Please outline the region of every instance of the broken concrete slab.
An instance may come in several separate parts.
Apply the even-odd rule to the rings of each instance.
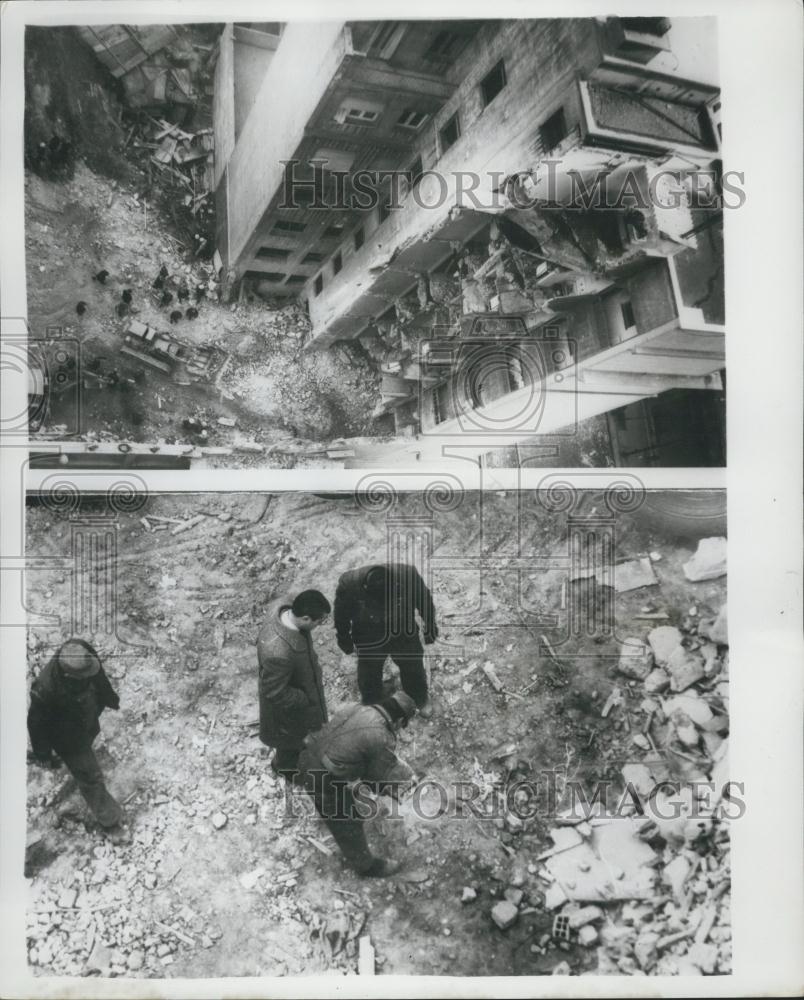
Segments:
[[[662,874],[662,879],[663,883],[669,886],[676,899],[683,902],[685,898],[684,888],[687,880],[690,876],[692,865],[686,856],[682,854],[677,854],[665,867]]]
[[[681,644],[682,638],[681,631],[673,626],[658,626],[650,631],[648,635],[648,642],[652,651],[657,666],[664,667],[675,650]]]
[[[658,581],[654,572],[652,563],[648,557],[630,560],[614,565],[614,586],[616,592],[621,593],[650,586],[658,585]]]
[[[555,878],[569,899],[581,902],[602,902],[619,899],[650,898],[653,893],[655,874],[652,867],[657,857],[653,849],[639,838],[634,825],[628,820],[620,818],[612,821],[601,821],[593,828],[592,840],[550,857],[546,862],[547,869]]]
[[[682,646],[678,646],[670,657],[666,665],[667,672],[670,674],[671,680],[670,686],[672,691],[677,692],[684,691],[693,684],[705,676],[704,663],[703,659],[698,653],[687,650]]]
[[[725,537],[720,536],[701,539],[693,557],[682,566],[686,578],[692,582],[699,582],[719,578],[727,573],[727,542]]]
[[[620,656],[617,668],[618,672],[634,679],[643,680],[650,674],[653,664],[653,657],[650,649],[640,638],[625,638],[620,647]]]

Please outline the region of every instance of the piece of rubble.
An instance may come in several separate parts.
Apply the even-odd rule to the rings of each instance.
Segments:
[[[248,890],[254,888],[265,873],[265,869],[261,868],[257,868],[249,872],[242,874],[239,879],[240,883],[243,888]]]
[[[625,638],[620,647],[620,655],[617,669],[619,673],[637,680],[644,680],[649,674],[653,666],[653,660],[650,649],[640,638]]]
[[[666,865],[662,874],[662,881],[669,886],[677,900],[683,901],[685,897],[684,891],[684,887],[691,872],[691,865],[689,860],[682,854],[677,855]]]
[[[513,905],[518,908],[522,902],[524,895],[523,890],[518,888],[507,888],[504,893],[505,899]]]
[[[375,976],[375,950],[371,942],[369,935],[364,935],[360,937],[358,945],[358,975]]]
[[[212,823],[215,828],[219,830],[226,826],[228,822],[228,817],[224,813],[219,811],[214,813],[211,818]]]
[[[510,902],[506,900],[495,904],[491,911],[491,917],[497,927],[501,930],[506,930],[512,926],[516,921],[518,917],[518,909]]]
[[[584,926],[604,917],[604,912],[599,906],[593,905],[589,905],[568,914],[570,928],[574,930],[578,930]]]
[[[693,557],[682,566],[686,578],[692,582],[697,582],[715,579],[725,575],[727,571],[727,542],[725,537],[721,536],[701,539]]]
[[[462,888],[461,903],[464,904],[476,900],[477,896],[477,891],[471,887],[466,886]]]
[[[639,899],[652,897],[655,877],[653,869],[657,856],[653,849],[639,838],[637,826],[622,817],[615,820],[599,821],[593,826],[591,840],[549,857],[544,864],[570,899],[582,902],[603,902],[615,899]]]
[[[78,889],[71,887],[69,888],[64,888],[58,898],[57,904],[59,908],[73,908],[76,904],[78,896]]]
[[[643,931],[637,938],[633,949],[636,960],[640,968],[644,971],[648,971],[655,963],[657,956],[657,944],[659,940],[659,935],[651,931]]]
[[[690,691],[663,700],[661,706],[664,713],[669,717],[678,712],[682,713],[698,726],[702,726],[713,719],[713,714],[707,702],[694,691]]]
[[[614,566],[614,587],[616,592],[621,593],[650,586],[658,585],[658,581],[654,572],[652,564],[648,556],[619,563]]]
[[[648,635],[648,642],[651,648],[657,666],[664,667],[675,650],[682,642],[682,633],[676,627],[664,625],[652,629]]]
[[[728,645],[727,605],[725,603],[720,609],[715,619],[707,619],[701,622],[698,630],[698,634],[705,638],[707,638],[717,645]]]
[[[145,957],[143,952],[139,950],[133,950],[128,956],[126,964],[129,970],[133,971],[137,971],[143,968],[145,960]]]
[[[667,661],[666,668],[671,678],[671,690],[675,692],[684,691],[693,684],[705,676],[704,663],[703,658],[697,653],[686,649],[682,646],[678,646]]]
[[[546,909],[551,911],[563,905],[568,901],[568,897],[564,891],[558,883],[553,883],[547,890],[545,894],[544,904]]]
[[[663,692],[670,686],[670,677],[664,669],[657,667],[648,674],[644,681],[644,690],[649,694],[654,694]]]
[[[716,970],[718,958],[718,950],[717,946],[713,944],[693,943],[686,953],[685,958],[699,968],[704,974],[709,975],[713,974]]]
[[[108,975],[110,969],[112,956],[111,949],[99,941],[96,941],[87,960],[87,966],[88,970],[98,970],[103,976]]]
[[[640,798],[647,798],[657,783],[654,779],[650,770],[646,765],[637,763],[630,763],[622,766],[621,773],[626,784],[631,786]]]
[[[592,925],[586,925],[581,927],[578,933],[578,942],[584,947],[591,947],[597,944],[598,940],[598,932]]]

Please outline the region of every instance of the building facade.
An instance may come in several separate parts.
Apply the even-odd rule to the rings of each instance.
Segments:
[[[358,343],[385,374],[377,412],[392,412],[419,461],[439,436],[468,433],[459,422],[468,407],[477,424],[501,425],[537,387],[540,398],[537,423],[512,429],[512,440],[554,431],[672,389],[720,390],[725,359],[722,296],[722,221],[717,196],[720,136],[714,19],[606,18],[512,21],[344,22],[284,24],[268,59],[253,60],[237,85],[235,28],[222,36],[215,98],[218,247],[226,268],[270,296],[294,296],[306,302],[312,327],[308,348]],[[471,377],[480,387],[464,390],[467,345],[480,318],[510,318],[505,339],[523,342],[509,351],[531,359],[531,386],[516,371]],[[452,362],[438,345],[452,339]]]

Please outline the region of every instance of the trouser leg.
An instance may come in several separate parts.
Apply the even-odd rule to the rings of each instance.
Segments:
[[[399,667],[401,687],[420,706],[427,700],[428,690],[426,672],[424,666],[424,651],[420,641],[417,636],[415,639],[395,644],[390,651],[391,660]]]
[[[361,698],[363,704],[377,704],[382,698],[382,682],[383,668],[386,657],[385,653],[370,652],[358,649],[357,677]]]
[[[73,776],[91,812],[100,825],[104,827],[111,827],[120,823],[123,817],[122,808],[107,789],[101,769],[94,752],[90,746],[68,754],[61,754],[63,761]]]
[[[298,777],[298,765],[300,749],[276,748],[274,756],[271,762],[271,767],[275,774],[279,775],[289,782],[295,783]]]
[[[329,774],[317,760],[312,764],[303,757],[302,768],[304,786],[313,801],[317,811],[324,821],[341,851],[348,866],[358,873],[364,873],[373,865],[374,859],[367,842],[363,820],[357,815],[351,790],[346,783],[333,780]]]

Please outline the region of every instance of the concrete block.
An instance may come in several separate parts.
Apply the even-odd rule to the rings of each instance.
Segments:
[[[682,641],[682,633],[673,626],[660,626],[651,630],[648,636],[648,642],[651,648],[656,664],[661,667],[665,666],[672,654]]]
[[[670,677],[664,669],[657,667],[648,674],[644,681],[644,689],[646,693],[651,694],[660,693],[666,690],[670,684]]]
[[[596,945],[598,941],[598,933],[596,929],[590,925],[586,925],[581,927],[578,934],[579,943],[584,947],[591,947]]]
[[[705,676],[704,664],[701,656],[686,649],[679,645],[669,658],[666,666],[671,678],[671,690],[675,692],[683,691]]]
[[[650,673],[653,666],[653,659],[650,649],[639,638],[626,638],[620,646],[620,656],[617,669],[620,674],[643,681]]]
[[[697,582],[719,578],[727,573],[727,543],[725,537],[713,537],[700,540],[695,555],[682,567],[686,578],[692,582]]]
[[[518,916],[518,909],[510,902],[506,900],[495,904],[491,911],[491,917],[497,927],[501,930],[506,930],[512,926],[516,921]]]

